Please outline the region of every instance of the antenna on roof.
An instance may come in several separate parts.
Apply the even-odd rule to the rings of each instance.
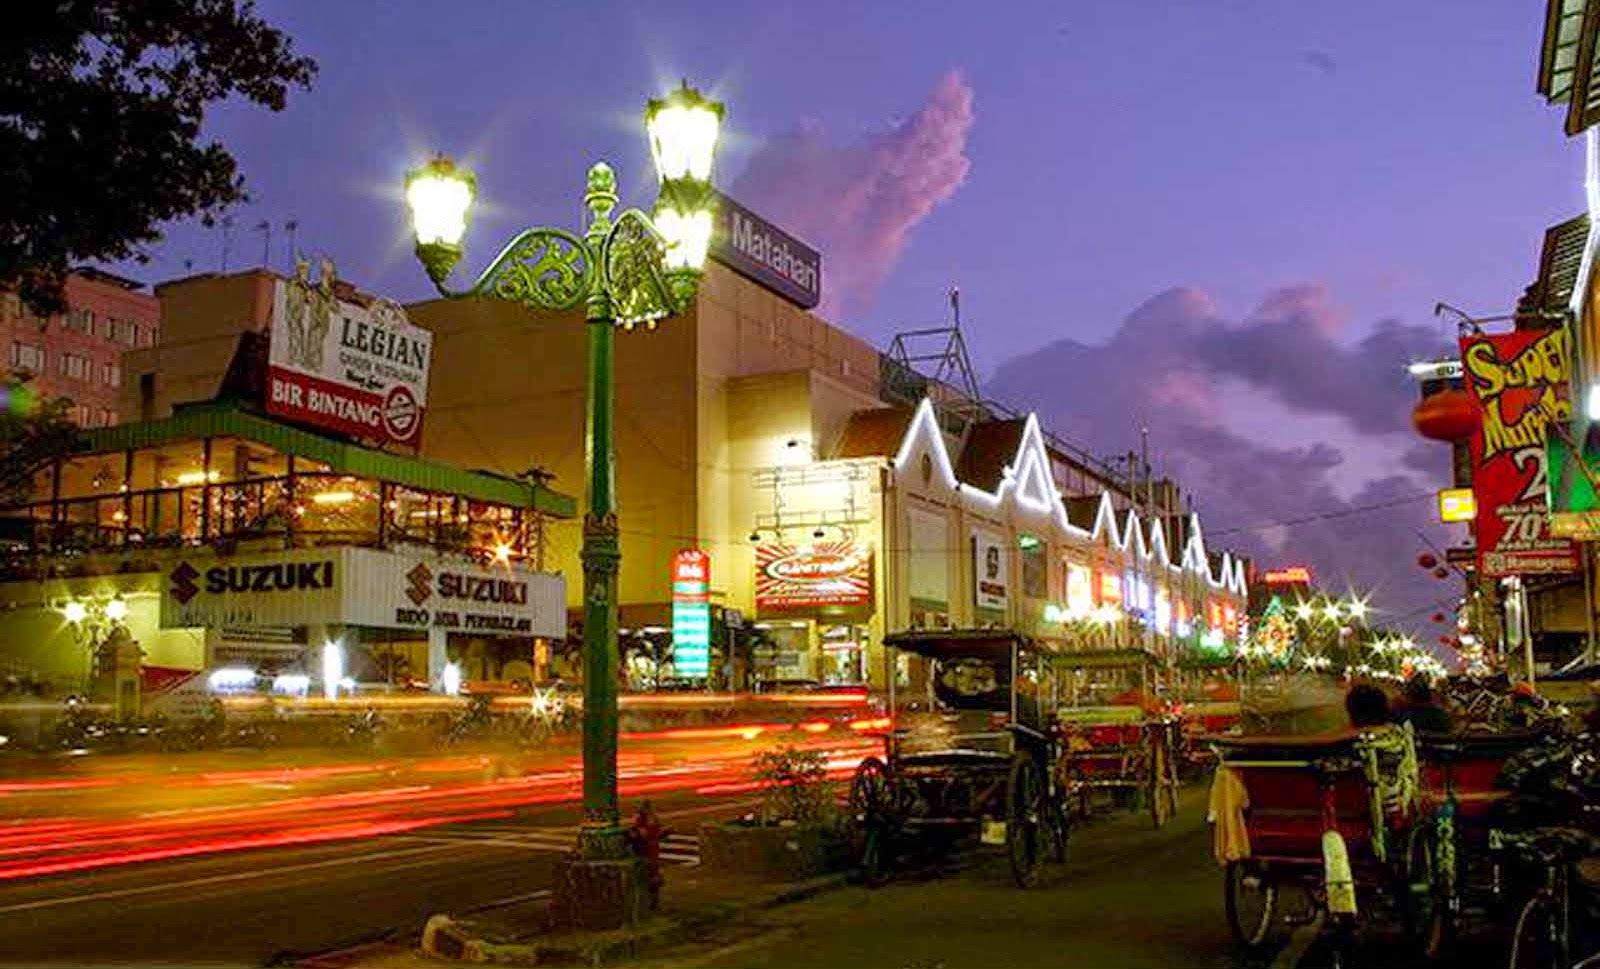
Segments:
[[[958,331],[961,325],[960,304],[960,291],[958,286],[952,286],[949,292],[949,296],[953,317],[953,325]]]
[[[284,223],[287,238],[287,267],[292,271],[295,261],[295,238],[299,223],[297,219],[291,218]]]

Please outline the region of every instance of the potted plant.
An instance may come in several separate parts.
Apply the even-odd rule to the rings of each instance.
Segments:
[[[812,877],[844,866],[849,859],[833,783],[827,778],[826,761],[821,752],[787,747],[758,754],[753,762],[761,800],[757,810],[737,820],[702,825],[700,835],[701,865],[720,873],[772,879],[795,880]]]

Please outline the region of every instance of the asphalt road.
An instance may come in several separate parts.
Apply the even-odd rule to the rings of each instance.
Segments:
[[[994,855],[971,854],[971,866],[943,877],[899,880],[879,889],[848,888],[767,915],[760,934],[724,945],[688,947],[650,959],[651,965],[792,969],[991,969],[998,966],[1109,969],[1121,967],[1232,967],[1240,964],[1224,921],[1220,874],[1212,858],[1209,831],[1203,820],[1203,788],[1186,790],[1180,815],[1160,831],[1151,830],[1147,816],[1120,813],[1076,830],[1066,865],[1050,867],[1040,887],[1025,892],[1013,886],[1004,860]]]
[[[493,820],[434,826],[413,832],[310,845],[228,852],[23,879],[0,884],[0,963],[81,965],[146,963],[258,966],[285,955],[321,952],[368,941],[398,929],[414,938],[427,916],[443,910],[458,913],[549,889],[554,863],[575,837],[575,808],[568,804],[533,806]],[[657,810],[686,830],[699,818],[736,813],[749,802],[749,793],[715,796],[683,792],[656,796]],[[697,850],[689,836],[668,844],[671,863],[694,863]]]

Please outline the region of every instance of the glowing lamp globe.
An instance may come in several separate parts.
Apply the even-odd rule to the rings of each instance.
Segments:
[[[1414,427],[1422,436],[1435,440],[1451,443],[1460,442],[1471,436],[1478,426],[1480,420],[1477,405],[1468,391],[1457,389],[1446,389],[1422,399],[1413,410],[1412,418]]]
[[[442,280],[462,255],[461,241],[465,232],[471,206],[476,194],[475,178],[469,171],[459,168],[447,157],[441,155],[407,175],[405,190],[419,257],[435,282]]]
[[[685,82],[665,98],[650,100],[646,114],[646,126],[658,177],[662,184],[686,180],[709,184],[724,108],[722,104],[705,98]]]
[[[713,230],[715,198],[711,190],[711,176],[724,108],[720,103],[706,99],[686,83],[665,98],[651,101],[646,110],[646,128],[661,189],[653,219],[666,244],[665,258],[669,272],[688,275],[703,269]]]

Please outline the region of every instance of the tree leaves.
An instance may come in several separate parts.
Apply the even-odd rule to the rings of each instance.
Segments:
[[[18,505],[35,499],[34,477],[56,458],[76,452],[81,440],[81,431],[68,418],[71,402],[64,398],[45,398],[31,386],[27,373],[0,378],[0,507]]]
[[[0,287],[13,289],[40,316],[62,311],[64,278],[73,263],[145,258],[145,246],[158,240],[162,223],[197,215],[207,220],[246,197],[235,159],[221,143],[199,141],[207,106],[234,96],[278,112],[285,106],[290,87],[309,88],[317,70],[314,61],[296,54],[288,37],[259,19],[250,0],[64,0],[56,3],[32,3],[29,11],[8,11],[7,31],[0,32],[0,169],[9,181],[0,192]]]

